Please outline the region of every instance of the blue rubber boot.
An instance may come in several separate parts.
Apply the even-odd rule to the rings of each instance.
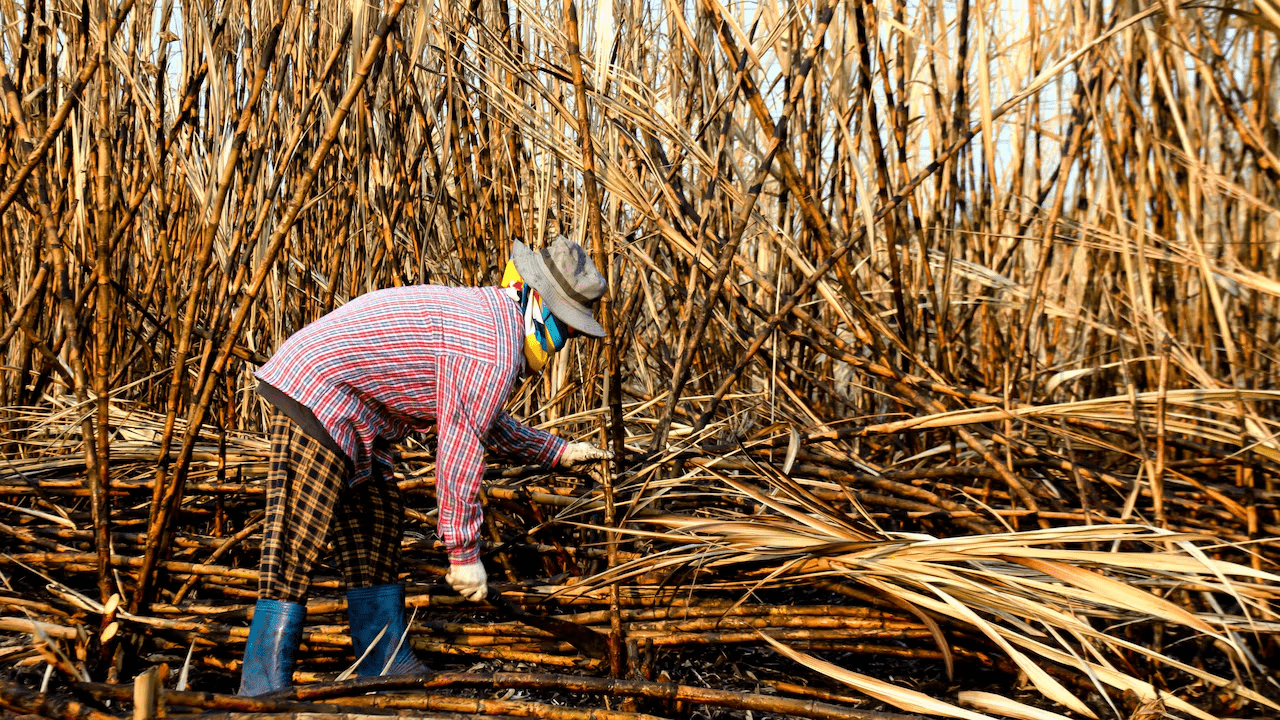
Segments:
[[[380,676],[386,666],[386,675],[419,674],[429,670],[410,648],[404,612],[405,590],[403,584],[385,584],[366,588],[356,588],[347,590],[348,614],[355,657],[359,660],[385,626],[385,631],[357,669],[357,676]],[[395,656],[388,668],[388,659],[394,650]]]
[[[292,602],[268,599],[258,599],[256,605],[245,650],[239,696],[257,696],[290,686],[305,617],[305,606]]]

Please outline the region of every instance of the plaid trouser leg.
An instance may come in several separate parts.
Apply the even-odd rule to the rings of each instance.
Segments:
[[[347,465],[342,458],[305,433],[283,413],[275,411],[272,418],[271,449],[258,597],[300,603],[306,599],[312,569],[324,546],[336,505],[348,482]]]
[[[335,512],[330,537],[335,549],[347,588],[364,588],[396,582],[398,578],[404,511],[402,497],[395,481],[388,470],[375,467],[374,477],[344,491]]]

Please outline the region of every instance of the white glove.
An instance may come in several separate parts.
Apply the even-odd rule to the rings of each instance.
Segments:
[[[472,601],[482,601],[487,595],[487,574],[482,563],[478,561],[468,563],[460,564],[451,564],[445,578],[447,583],[462,596]]]
[[[612,451],[600,448],[588,442],[570,443],[563,452],[559,461],[559,465],[571,469],[577,466],[606,459],[611,459],[615,456]]]

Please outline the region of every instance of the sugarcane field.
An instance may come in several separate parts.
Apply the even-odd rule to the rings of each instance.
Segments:
[[[941,0],[563,0],[348,0],[0,0],[0,715],[21,718],[542,718],[553,720],[1255,719],[1280,717],[1280,4],[1275,0]]]

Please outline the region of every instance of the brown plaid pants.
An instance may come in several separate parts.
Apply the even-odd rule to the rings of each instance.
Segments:
[[[393,478],[379,474],[355,487],[350,486],[348,466],[344,459],[304,432],[291,418],[276,409],[272,415],[271,449],[258,597],[304,603],[309,587],[311,571],[326,546],[326,537],[332,544],[347,588],[360,588],[397,581],[404,513],[402,497]]]

